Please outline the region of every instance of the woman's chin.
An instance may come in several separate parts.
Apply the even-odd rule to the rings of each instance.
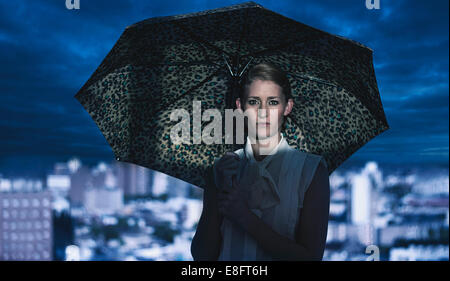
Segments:
[[[262,129],[263,130],[258,130],[257,133],[257,139],[261,140],[264,139],[270,138],[273,134],[271,134],[270,130],[266,130]]]

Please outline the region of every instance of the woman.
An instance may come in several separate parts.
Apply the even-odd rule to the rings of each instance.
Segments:
[[[191,252],[195,260],[321,260],[324,252],[328,223],[330,190],[327,164],[321,156],[296,150],[289,146],[281,132],[287,115],[291,112],[294,105],[290,90],[289,82],[284,72],[272,64],[263,63],[252,67],[244,81],[240,95],[236,102],[237,109],[244,110],[248,118],[248,128],[249,135],[243,149],[228,153],[216,161],[206,179],[208,185],[204,192],[203,210],[191,247]]]

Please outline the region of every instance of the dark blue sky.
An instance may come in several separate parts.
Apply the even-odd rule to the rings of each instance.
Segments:
[[[150,17],[181,14],[226,6],[246,1],[181,1],[81,0],[81,10],[66,10],[65,0],[0,1],[0,129],[0,174],[8,168],[27,167],[43,168],[53,161],[64,161],[73,156],[78,156],[86,163],[113,159],[112,151],[96,125],[74,96],[95,70],[120,36],[126,26]],[[413,163],[431,163],[448,165],[449,118],[448,74],[449,66],[449,21],[447,0],[420,1],[402,0],[381,0],[381,10],[366,10],[365,0],[338,1],[332,0],[302,0],[290,1],[280,0],[276,1],[254,1],[271,10],[311,26],[358,41],[374,50],[374,63],[379,88],[386,115],[391,128],[368,143],[349,159],[348,163],[374,160],[380,163],[395,163],[405,165]]]

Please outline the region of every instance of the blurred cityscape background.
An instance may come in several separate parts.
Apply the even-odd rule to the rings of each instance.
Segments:
[[[55,163],[53,169],[40,177],[14,176],[4,176],[0,170],[0,260],[160,260],[192,260],[190,246],[202,208],[202,189],[161,173],[132,164],[115,161],[110,163],[100,162],[93,166],[84,165],[79,158],[74,157],[67,162]],[[373,252],[369,246],[374,245],[379,251],[379,260],[449,260],[449,184],[448,167],[396,169],[392,168],[382,168],[375,162],[367,162],[362,167],[340,168],[330,176],[331,194],[330,218],[324,260],[366,260]]]

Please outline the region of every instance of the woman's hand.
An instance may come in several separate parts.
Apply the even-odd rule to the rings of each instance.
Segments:
[[[237,182],[234,175],[232,178],[232,187],[220,190],[218,196],[218,205],[219,213],[238,224],[242,223],[241,222],[240,218],[243,218],[245,213],[249,211],[247,203],[247,194],[241,186]]]
[[[219,189],[222,190],[231,187],[232,183],[232,177],[237,175],[239,164],[240,158],[236,153],[232,152],[228,152],[220,158],[214,166],[214,171],[215,179]]]

